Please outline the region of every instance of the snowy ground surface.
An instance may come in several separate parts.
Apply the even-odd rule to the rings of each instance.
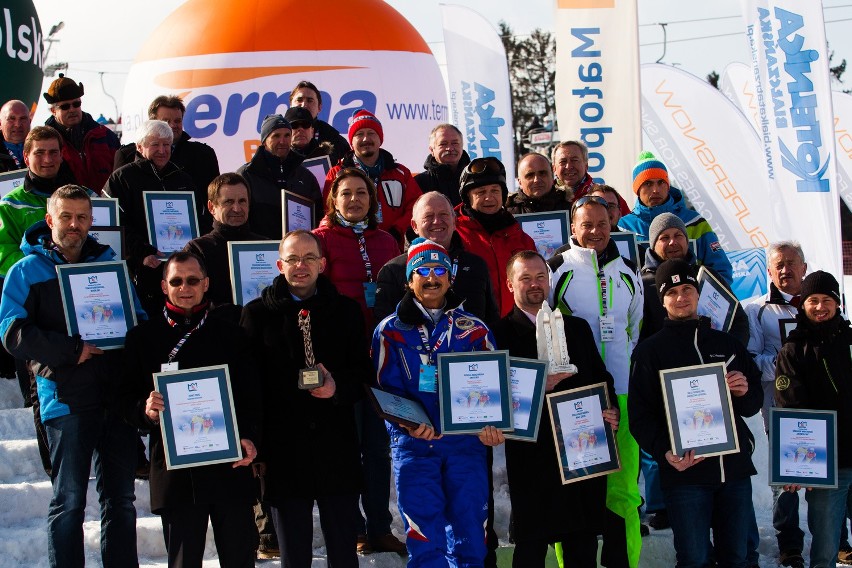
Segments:
[[[31,410],[23,408],[16,381],[0,380],[0,567],[46,567],[46,515],[51,493],[50,483],[41,469],[34,433]],[[760,415],[747,421],[758,442],[754,457],[759,473],[753,480],[753,498],[761,537],[760,548],[760,567],[777,567],[777,546],[771,521],[771,492],[767,484],[766,464],[768,450]],[[166,561],[159,518],[150,514],[147,482],[136,481],[136,493],[138,550],[141,565],[148,567],[166,567]],[[669,567],[675,565],[671,530],[653,531],[644,539],[640,567],[645,568]],[[503,544],[507,536],[509,509],[508,490],[503,452],[498,447],[494,461],[496,528]],[[99,529],[97,497],[93,479],[90,483],[86,514],[85,535],[88,566],[99,566]],[[360,567],[403,568],[406,560],[392,553],[369,555],[360,559]],[[327,567],[317,514],[315,509],[313,567]],[[205,568],[218,566],[212,532],[208,530]],[[402,534],[402,526],[396,508],[392,503],[394,518],[393,530],[398,536]],[[800,514],[802,527],[806,527],[807,503],[801,498]],[[279,561],[258,561],[258,566],[272,568],[281,566]],[[805,559],[810,545],[810,535],[805,533]]]

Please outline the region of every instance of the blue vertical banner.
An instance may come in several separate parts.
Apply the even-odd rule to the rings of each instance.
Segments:
[[[745,303],[767,293],[768,289],[768,279],[766,249],[762,248],[749,248],[725,252],[733,268],[732,290],[741,303]]]

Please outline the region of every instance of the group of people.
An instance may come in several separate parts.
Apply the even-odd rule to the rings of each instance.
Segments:
[[[252,566],[257,557],[281,556],[285,566],[311,566],[314,504],[318,509],[330,566],[356,567],[359,555],[379,550],[408,554],[410,566],[496,566],[491,448],[505,443],[515,567],[543,566],[551,544],[565,567],[597,566],[598,536],[603,535],[602,564],[609,567],[637,567],[641,550],[639,471],[645,476],[645,511],[655,513],[653,527],[672,527],[678,566],[757,567],[759,537],[751,496],[753,434],[742,419],[777,405],[838,412],[839,488],[807,491],[812,567],[827,566],[839,556],[851,481],[852,451],[846,429],[852,409],[852,331],[841,314],[838,282],[826,272],[806,273],[805,255],[795,242],[774,243],[768,250],[770,291],[763,299],[737,309],[730,330],[715,330],[698,312],[698,267],[704,267],[730,288],[732,268],[708,222],[687,205],[660,159],[643,152],[633,170],[633,210],[613,187],[595,183],[588,171],[588,148],[580,141],[561,142],[550,155],[527,153],[517,164],[519,191],[510,194],[504,165],[494,157],[470,159],[458,128],[442,123],[431,131],[424,171],[415,176],[386,149],[382,123],[366,108],[354,112],[346,137],[316,118],[323,104],[318,87],[304,80],[293,89],[287,111],[262,120],[258,150],[237,172],[220,174],[215,152],[182,131],[184,105],[177,96],[156,97],[134,143],[120,146],[114,134],[82,112],[83,85],[61,75],[44,94],[52,113],[47,125],[30,129],[28,108],[15,100],[0,108],[0,168],[27,169],[23,184],[0,200],[0,338],[10,355],[3,374],[16,372],[34,413],[42,460],[54,487],[47,520],[50,566],[84,565],[82,525],[92,457],[101,505],[101,553],[105,566],[137,566],[133,475],[149,476],[152,512],[160,516],[170,566],[201,566],[209,519],[222,566]],[[563,313],[567,350],[577,372],[548,372],[546,393],[605,383],[612,404],[601,416],[616,433],[620,471],[563,485],[550,416],[543,412],[535,443],[509,440],[491,425],[474,434],[444,435],[436,425],[406,426],[382,420],[365,397],[364,384],[421,402],[433,425],[439,424],[437,357],[443,353],[506,349],[514,357],[538,358],[536,316],[545,304]],[[56,266],[116,259],[116,253],[90,236],[93,195],[118,199],[138,325],[127,333],[124,349],[105,351],[67,332]],[[166,401],[154,387],[153,372],[228,365],[243,458],[232,463],[169,470],[159,425]],[[661,370],[725,361],[740,450],[712,458],[673,454],[659,376]],[[143,191],[194,191],[201,235],[168,257],[151,243],[146,227]],[[278,277],[246,306],[233,305],[227,243],[263,239],[279,240]],[[781,565],[804,567],[796,485],[773,492]],[[567,211],[572,237],[549,259],[540,255],[514,215],[542,211]],[[315,202],[314,230],[283,231],[280,198],[285,188]],[[621,256],[610,233],[625,230],[650,243],[641,267]],[[393,476],[406,539],[402,543],[391,533],[390,485]],[[334,164],[322,187],[301,161],[323,154]],[[798,328],[782,343],[778,319],[796,318]],[[313,389],[299,383],[307,371],[321,378]],[[146,457],[139,433],[151,436]]]

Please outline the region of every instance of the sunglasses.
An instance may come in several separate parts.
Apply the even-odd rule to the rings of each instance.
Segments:
[[[587,204],[591,203],[595,203],[601,205],[606,208],[609,209],[610,204],[602,197],[594,195],[588,195],[578,199],[573,203],[572,208],[572,213],[581,207]]]
[[[504,169],[500,161],[492,157],[487,157],[485,158],[478,158],[471,161],[467,168],[470,173],[479,174],[486,172],[498,174],[504,174]]]
[[[290,122],[293,129],[309,129],[312,127],[312,123],[305,121],[298,121],[294,122]]]
[[[82,104],[80,100],[79,100],[68,103],[64,103],[60,105],[56,105],[58,106],[56,107],[63,111],[67,111],[71,108],[80,108]]]
[[[437,266],[435,267],[420,267],[415,269],[414,272],[415,272],[422,277],[426,278],[433,274],[437,277],[442,277],[448,273],[448,268],[441,266]]]
[[[184,282],[187,286],[194,287],[199,285],[203,279],[195,277],[189,277],[184,280],[183,278],[173,278],[168,280],[168,284],[172,287],[178,288],[184,285]]]

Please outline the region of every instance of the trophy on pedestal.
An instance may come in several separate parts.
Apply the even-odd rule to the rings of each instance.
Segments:
[[[536,332],[538,359],[549,363],[547,374],[566,373],[575,373],[579,370],[571,363],[568,355],[563,316],[559,310],[553,312],[545,300],[539,310],[536,317]]]

